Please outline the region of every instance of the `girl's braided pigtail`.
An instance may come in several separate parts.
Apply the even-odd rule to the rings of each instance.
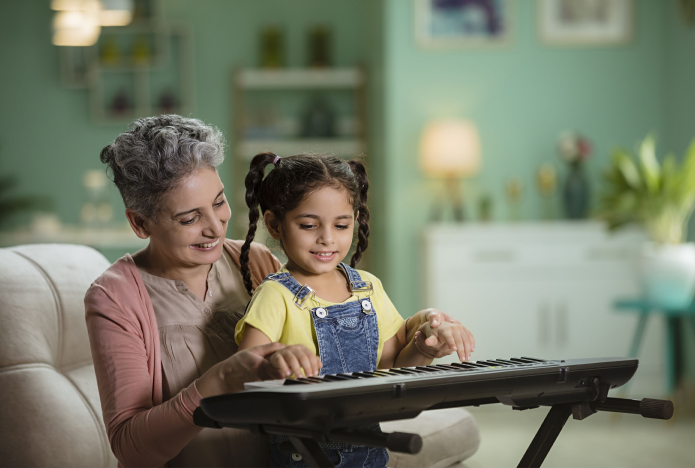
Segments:
[[[347,164],[349,165],[359,184],[359,203],[357,204],[358,216],[357,221],[359,225],[358,232],[358,242],[350,263],[351,267],[355,268],[368,246],[368,239],[370,232],[369,224],[370,214],[367,205],[367,199],[369,184],[366,170],[363,164],[357,160],[350,160]]]
[[[241,249],[240,258],[240,268],[244,284],[250,296],[253,292],[253,286],[249,264],[249,258],[250,246],[256,233],[257,225],[260,215],[258,205],[259,205],[261,185],[262,184],[266,166],[271,163],[277,164],[279,157],[272,153],[268,152],[258,154],[252,159],[249,172],[245,179],[246,192],[245,197],[246,203],[249,209],[249,229],[244,243]]]

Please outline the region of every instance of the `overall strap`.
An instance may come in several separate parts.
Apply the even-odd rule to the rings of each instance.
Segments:
[[[363,281],[360,275],[357,270],[351,267],[346,264],[341,262],[339,266],[345,273],[348,278],[350,285],[351,292],[355,293],[362,292],[369,293],[370,296],[373,291],[373,286],[371,282],[367,281]]]
[[[315,293],[313,289],[307,285],[302,285],[288,272],[285,272],[268,275],[264,281],[275,281],[277,282],[289,290],[294,296],[294,304],[301,309],[304,309],[305,304],[310,298],[314,297]]]

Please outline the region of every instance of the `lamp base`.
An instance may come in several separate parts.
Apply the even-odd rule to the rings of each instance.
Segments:
[[[447,178],[445,181],[445,197],[439,197],[435,201],[431,210],[430,220],[436,222],[442,221],[445,208],[445,205],[450,203],[452,207],[455,222],[463,222],[465,219],[465,211],[460,188],[459,180],[455,178]]]

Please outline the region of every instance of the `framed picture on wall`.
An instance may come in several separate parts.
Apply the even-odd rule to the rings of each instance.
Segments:
[[[501,46],[509,44],[511,36],[510,31],[513,4],[513,0],[415,0],[415,17],[416,41],[419,46],[427,48],[444,48]]]
[[[538,31],[541,41],[547,45],[562,46],[605,46],[625,44],[632,40],[633,32],[633,0],[537,0],[538,16]]]

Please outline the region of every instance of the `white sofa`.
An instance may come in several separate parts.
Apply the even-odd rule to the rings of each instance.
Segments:
[[[39,244],[0,249],[0,394],[0,466],[32,466],[111,467],[117,465],[106,436],[84,317],[83,297],[88,286],[109,266],[109,262],[98,252],[88,247],[73,245]],[[418,467],[445,467],[470,457],[477,449],[479,442],[478,429],[471,415],[462,409],[427,412],[412,420],[383,423],[384,430],[420,433],[424,441],[423,451],[417,455],[391,454],[390,466],[395,468]]]

